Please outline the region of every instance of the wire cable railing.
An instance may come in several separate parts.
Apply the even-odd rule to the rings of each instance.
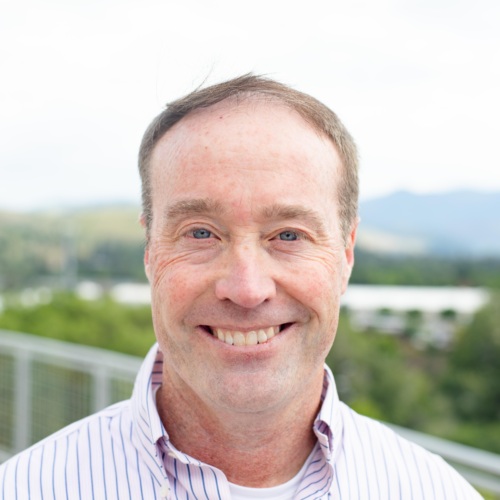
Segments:
[[[68,343],[27,334],[0,330],[0,461],[5,459],[74,421],[84,417],[113,403],[130,397],[135,377],[141,363],[140,359],[136,357],[96,348]]]

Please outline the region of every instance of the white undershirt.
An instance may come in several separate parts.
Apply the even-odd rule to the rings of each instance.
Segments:
[[[318,445],[317,442],[314,448],[297,474],[287,482],[277,486],[265,488],[256,488],[237,485],[229,482],[229,486],[232,500],[270,499],[275,500],[291,500],[293,499],[311,461]]]

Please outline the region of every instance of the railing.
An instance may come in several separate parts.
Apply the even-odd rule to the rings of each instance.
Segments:
[[[500,455],[481,450],[426,434],[405,428],[386,423],[386,425],[390,427],[397,433],[403,437],[418,444],[430,451],[439,455],[449,463],[475,486],[485,491],[500,495]]]
[[[141,362],[139,358],[100,349],[53,340],[31,335],[0,330],[0,462],[73,421],[80,419],[113,403],[130,397],[135,377]]]
[[[31,335],[0,330],[0,463],[12,455],[66,425],[89,414],[130,396],[134,380],[142,359],[109,351],[47,339]],[[387,424],[402,436],[441,456],[456,468],[475,486],[485,491],[500,495],[500,455],[487,452],[407,429]]]

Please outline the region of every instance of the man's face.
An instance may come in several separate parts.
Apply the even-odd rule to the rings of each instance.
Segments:
[[[333,144],[310,127],[297,113],[277,104],[256,102],[241,103],[233,106],[224,102],[209,109],[189,115],[169,130],[156,147],[151,161],[153,213],[150,241],[145,255],[146,271],[152,287],[153,321],[160,348],[164,355],[164,369],[171,387],[182,392],[184,396],[221,410],[253,412],[279,408],[322,380],[323,362],[333,342],[337,327],[340,295],[345,291],[353,262],[354,228],[346,246],[341,234],[336,191],[342,163]]]

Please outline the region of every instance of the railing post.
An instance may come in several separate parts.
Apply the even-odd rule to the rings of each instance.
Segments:
[[[93,411],[96,412],[104,408],[110,404],[110,398],[111,394],[110,387],[109,371],[103,365],[99,365],[96,370],[92,372],[93,378],[94,391],[93,406]]]
[[[13,445],[14,452],[20,451],[26,448],[31,444],[32,400],[32,360],[31,353],[20,349],[15,351],[15,380],[14,385],[15,389],[14,400],[14,420],[15,424],[14,428]]]

